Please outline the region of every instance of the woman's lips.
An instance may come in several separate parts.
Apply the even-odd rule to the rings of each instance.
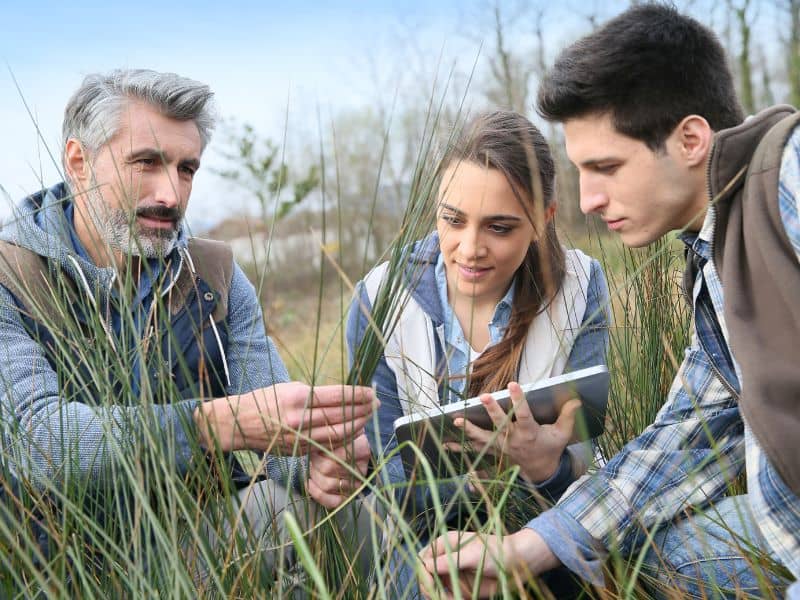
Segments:
[[[486,275],[491,269],[488,267],[481,267],[458,264],[459,275],[462,280],[474,281],[479,279]]]

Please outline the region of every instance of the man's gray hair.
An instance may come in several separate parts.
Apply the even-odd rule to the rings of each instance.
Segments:
[[[95,153],[114,136],[120,127],[122,114],[130,101],[140,101],[155,108],[164,116],[183,121],[193,120],[198,127],[203,150],[209,141],[215,124],[215,114],[212,91],[207,85],[172,73],[164,73],[142,69],[119,69],[106,74],[89,74],[66,105],[62,131],[62,151],[69,138],[75,138],[91,153]]]

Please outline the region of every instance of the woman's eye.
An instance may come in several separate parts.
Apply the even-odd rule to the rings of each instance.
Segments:
[[[440,217],[443,221],[451,225],[457,225],[461,223],[461,221],[457,216],[453,215],[446,214],[442,214]]]
[[[497,224],[489,225],[489,230],[494,233],[503,235],[511,232],[512,228],[508,226],[504,225]]]

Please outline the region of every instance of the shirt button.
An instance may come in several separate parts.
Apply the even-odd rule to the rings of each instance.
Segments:
[[[213,300],[214,298],[214,296],[212,292],[205,292],[203,297],[205,301],[209,302]]]

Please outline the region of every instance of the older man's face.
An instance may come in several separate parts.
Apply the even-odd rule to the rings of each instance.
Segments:
[[[76,196],[76,229],[82,233],[77,220],[82,219],[93,243],[105,244],[114,251],[147,257],[165,256],[173,249],[191,191],[194,174],[199,167],[202,148],[201,137],[194,121],[180,121],[165,116],[149,105],[132,101],[121,117],[121,124],[115,136],[90,159],[91,179],[82,185],[86,193]],[[87,248],[94,257],[93,249]]]

